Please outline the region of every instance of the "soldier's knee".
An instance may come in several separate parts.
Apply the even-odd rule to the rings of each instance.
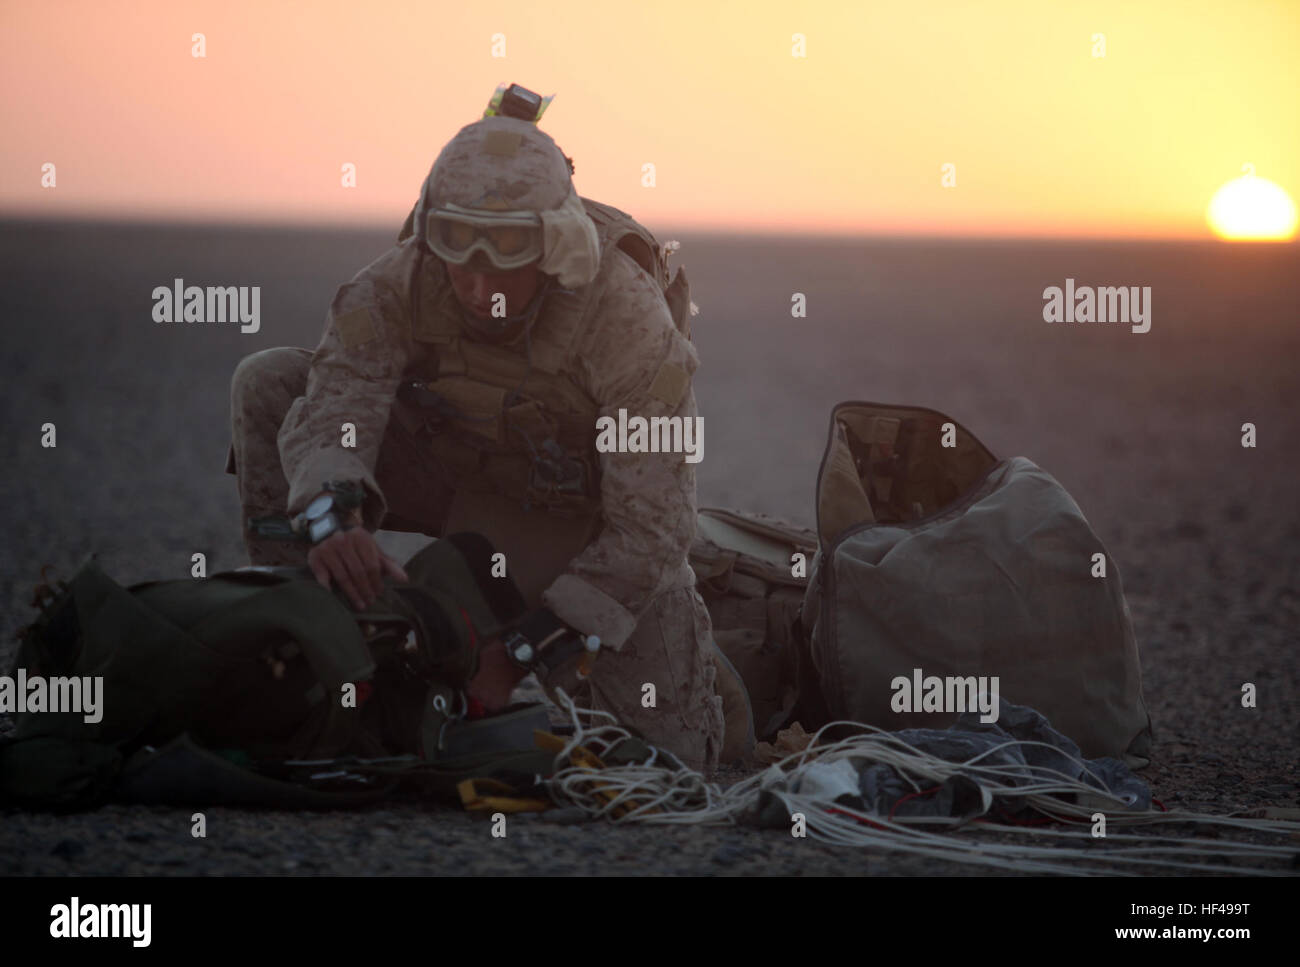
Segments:
[[[277,347],[256,352],[242,358],[235,368],[231,382],[231,403],[233,412],[243,414],[264,410],[286,411],[295,398],[305,393],[311,355],[308,351],[292,347]]]

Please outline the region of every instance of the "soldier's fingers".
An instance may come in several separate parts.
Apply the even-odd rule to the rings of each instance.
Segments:
[[[383,572],[394,578],[397,581],[404,584],[409,584],[410,580],[403,567],[390,557],[381,553],[381,565]]]
[[[318,546],[323,563],[328,569],[329,575],[357,609],[365,608],[343,553],[345,545],[340,535],[333,535]]]
[[[349,591],[354,603],[359,610],[368,606],[370,597],[368,586],[368,581],[364,565],[358,553],[356,544],[346,539],[338,540],[338,552],[341,564],[350,580]]]
[[[319,583],[328,590],[331,586],[330,573],[317,548],[313,548],[308,557],[308,564],[313,574]]]
[[[372,535],[359,529],[361,535],[354,539],[354,545],[365,570],[367,583],[372,599],[382,594],[384,590],[381,563],[381,552]],[[358,533],[354,531],[349,533]]]

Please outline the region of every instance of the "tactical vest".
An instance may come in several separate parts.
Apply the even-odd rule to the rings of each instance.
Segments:
[[[595,444],[599,406],[564,370],[576,346],[592,292],[586,287],[573,292],[551,292],[526,337],[501,346],[466,338],[460,324],[460,308],[448,282],[421,293],[418,307],[413,305],[413,339],[429,351],[423,373],[413,374],[423,386],[397,404],[405,420],[425,426],[434,455],[454,480],[457,497],[445,526],[476,529],[501,546],[537,557],[541,546],[552,551],[527,574],[515,572],[527,598],[534,598],[599,531],[600,467]],[[584,206],[597,227],[602,262],[618,249],[632,257],[661,287],[677,328],[689,337],[689,285],[680,267],[670,283],[666,256],[650,232],[621,210],[583,198]],[[413,212],[398,237],[399,243],[412,234]]]

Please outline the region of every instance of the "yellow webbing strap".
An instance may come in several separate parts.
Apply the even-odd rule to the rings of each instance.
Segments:
[[[491,779],[481,778],[464,780],[457,785],[457,790],[466,811],[486,811],[508,813],[542,811],[552,808],[553,803],[545,799],[537,799],[518,796],[513,788],[506,783]]]
[[[570,763],[576,768],[594,773],[604,770],[606,766],[599,757],[583,746],[575,746],[570,753]],[[560,753],[566,745],[566,740],[558,736],[535,730],[534,739],[538,747],[547,752]],[[618,789],[593,778],[589,789],[578,786],[579,791],[592,793],[607,804],[611,803],[618,797]],[[610,812],[613,817],[618,818],[622,817],[634,807],[635,803],[625,803],[614,807]],[[645,812],[656,812],[661,811],[656,807]]]
[[[486,811],[508,813],[542,811],[552,808],[555,804],[549,800],[520,796],[512,786],[487,777],[462,780],[456,787],[463,806],[468,811]],[[607,768],[604,762],[595,754],[583,746],[576,746],[569,752],[570,764],[575,768],[595,774]],[[578,783],[577,791],[593,794],[607,804],[613,803],[620,793],[617,788],[594,778],[588,783]],[[567,741],[563,737],[534,729],[534,742],[543,751],[558,754],[564,750]],[[621,803],[609,811],[613,817],[620,818],[633,809],[636,803]],[[660,812],[660,808],[656,807],[645,812]]]

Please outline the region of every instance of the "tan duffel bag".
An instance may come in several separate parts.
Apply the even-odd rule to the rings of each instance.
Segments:
[[[1138,769],[1148,763],[1152,728],[1143,697],[1138,651],[1118,569],[1073,499],[1052,476],[1022,456],[999,461],[972,434],[943,414],[929,409],[849,401],[834,408],[817,487],[818,550],[801,613],[827,714],[890,729],[948,726],[957,713],[902,708],[900,681],[998,679],[1000,698],[1037,709],[1089,757],[1113,756]]]

